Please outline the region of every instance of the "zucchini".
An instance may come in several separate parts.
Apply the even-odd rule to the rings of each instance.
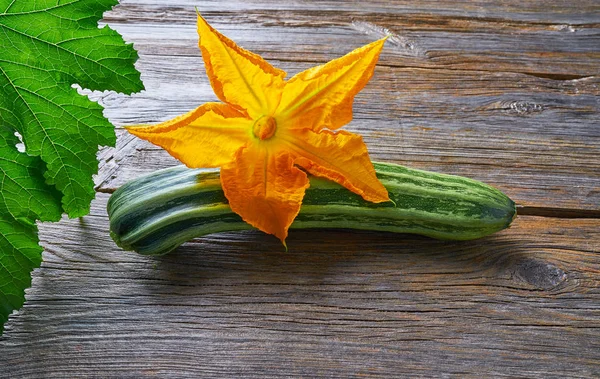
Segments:
[[[392,202],[375,204],[365,201],[359,196],[331,181],[315,177],[310,177],[310,186],[306,191],[301,210],[290,228],[345,228],[418,234],[444,240],[468,240],[483,237],[508,227],[516,215],[515,203],[500,191],[483,183],[467,178],[416,170],[393,164],[374,163],[378,178],[388,190]],[[117,245],[126,250],[133,250],[146,255],[161,255],[169,252],[190,239],[212,233],[253,229],[231,210],[221,188],[218,169],[188,169],[184,165],[158,171],[125,184],[112,195],[108,203],[111,235]]]

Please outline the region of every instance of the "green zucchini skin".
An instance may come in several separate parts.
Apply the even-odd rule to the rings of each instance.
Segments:
[[[310,186],[306,191],[302,207],[291,228],[344,228],[417,234],[445,240],[469,240],[483,237],[508,227],[516,215],[515,203],[500,191],[486,184],[467,178],[412,169],[394,164],[374,162],[377,176],[387,189],[392,202],[375,204],[365,201],[359,196],[337,184],[321,178],[310,177]],[[218,169],[190,169],[184,166],[161,170],[129,182],[117,190],[109,199],[108,208],[111,235],[117,245],[126,250],[133,250],[145,255],[161,255],[169,252],[188,240],[212,233],[253,229],[231,210],[222,190]]]

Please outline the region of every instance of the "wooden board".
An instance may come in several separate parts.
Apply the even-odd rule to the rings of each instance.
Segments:
[[[578,24],[573,31],[558,23],[540,19],[532,21],[471,17],[462,12],[444,13],[401,13],[402,7],[382,14],[378,7],[350,11],[336,10],[326,4],[309,3],[306,9],[297,9],[294,4],[267,11],[256,7],[268,5],[250,2],[242,5],[240,11],[217,11],[208,3],[204,14],[215,26],[247,48],[260,53],[292,74],[341,55],[384,34],[386,29],[395,34],[386,45],[374,77],[355,103],[355,118],[346,129],[362,133],[374,159],[398,163],[417,168],[468,176],[497,186],[522,206],[534,209],[546,207],[548,199],[552,199],[552,206],[568,213],[578,210],[600,212],[600,79],[598,74],[600,63],[598,24]],[[106,20],[129,40],[134,41],[141,54],[139,65],[147,91],[129,98],[115,94],[92,94],[107,108],[105,113],[117,126],[162,121],[216,99],[207,80],[197,45],[194,10],[184,4],[164,6],[145,3],[122,6],[106,15]],[[101,159],[112,162],[97,180],[99,190],[108,191],[120,185],[134,173],[138,174],[174,164],[165,152],[145,142],[123,135],[117,149],[104,151]],[[586,7],[576,10],[571,13],[584,13]]]
[[[594,377],[600,375],[600,258],[600,220],[520,217],[510,229],[476,242],[444,242],[406,235],[335,230],[292,231],[288,240],[290,251],[286,253],[276,239],[257,232],[218,234],[190,242],[171,255],[155,258],[122,251],[110,241],[105,207],[108,195],[99,194],[90,216],[43,226],[44,264],[35,273],[26,306],[9,320],[1,345],[3,372],[8,377],[38,377],[113,376],[121,377],[236,376],[250,377],[295,376],[345,377],[362,375],[385,378],[392,376],[534,376]]]
[[[104,148],[99,155],[101,169],[96,179],[98,195],[89,216],[40,226],[45,262],[34,273],[24,309],[12,315],[0,340],[0,377],[18,378],[59,377],[407,377],[600,377],[600,63],[600,4],[596,1],[500,1],[444,0],[433,3],[420,0],[331,1],[261,0],[234,1],[124,0],[122,5],[105,14],[105,20],[138,49],[146,91],[129,97],[118,94],[81,91],[105,106],[105,115],[119,127],[117,148]],[[105,206],[110,193],[131,178],[178,163],[162,150],[128,135],[121,126],[163,121],[214,99],[197,46],[194,5],[216,27],[248,49],[261,54],[290,75],[336,57],[391,32],[372,81],[356,99],[354,120],[345,128],[363,135],[373,159],[475,178],[497,186],[518,202],[520,215],[510,229],[476,242],[442,242],[414,236],[342,230],[291,231],[286,254],[275,238],[254,232],[216,234],[189,242],[170,255],[156,259],[122,251],[110,240]]]

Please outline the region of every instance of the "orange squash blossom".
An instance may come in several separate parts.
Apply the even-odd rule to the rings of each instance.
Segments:
[[[377,179],[365,145],[360,136],[344,131],[334,131],[351,121],[353,97],[363,88],[371,77],[386,38],[370,43],[324,65],[313,67],[285,80],[286,73],[272,66],[261,57],[240,47],[212,27],[198,14],[199,44],[210,82],[217,96],[224,103],[207,103],[186,114],[153,126],[132,126],[127,128],[128,132],[162,147],[190,168],[220,167],[222,187],[232,209],[251,225],[265,232],[276,235],[285,245],[289,227],[299,212],[305,189],[309,186],[308,173],[335,181],[371,202],[389,202],[387,190]]]

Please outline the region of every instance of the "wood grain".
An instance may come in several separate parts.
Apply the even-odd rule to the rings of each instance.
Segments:
[[[116,248],[108,236],[108,222],[105,212],[107,195],[99,194],[90,216],[43,226],[44,264],[35,273],[27,304],[17,316],[11,317],[1,341],[3,362],[8,377],[51,377],[98,376],[139,377],[223,376],[264,377],[293,375],[339,377],[366,375],[371,377],[456,375],[493,376],[548,376],[591,377],[600,375],[600,259],[600,220],[568,220],[521,216],[510,229],[480,241],[452,243],[405,235],[337,230],[292,231],[288,240],[290,251],[285,253],[276,239],[257,232],[219,234],[196,240],[161,258],[146,257]]]
[[[326,4],[311,3],[299,11],[293,4],[282,3],[280,8],[266,11],[251,2],[245,12],[217,11],[209,4],[203,14],[222,31],[246,47],[263,54],[292,74],[341,55],[382,35],[386,28],[396,34],[386,46],[373,79],[356,100],[354,121],[345,129],[358,132],[365,138],[373,159],[398,163],[417,168],[472,177],[500,188],[521,205],[530,209],[543,208],[551,198],[553,207],[571,212],[575,209],[600,211],[600,92],[598,70],[600,62],[598,23],[578,24],[576,32],[547,20],[528,21],[469,17],[462,13],[400,13],[401,8],[380,14],[375,7],[353,12],[333,9]],[[162,121],[216,99],[207,80],[197,46],[194,11],[188,7],[171,5],[167,7],[144,3],[123,5],[106,15],[106,20],[136,45],[142,55],[139,64],[146,87],[146,92],[130,97],[107,93],[90,95],[106,107],[105,115],[116,125]],[[116,150],[102,151],[101,159],[111,163],[97,180],[98,190],[110,192],[134,175],[175,164],[164,151],[147,143],[123,136]]]
[[[518,0],[507,0],[500,2],[489,0],[474,1],[470,0],[437,0],[434,7],[428,0],[374,0],[367,2],[359,0],[347,0],[343,1],[329,0],[278,1],[266,0],[250,0],[225,2],[218,0],[205,0],[200,5],[194,0],[171,0],[168,6],[182,8],[191,8],[198,7],[201,12],[237,12],[242,16],[251,11],[258,10],[268,14],[275,11],[292,10],[307,12],[316,11],[349,11],[359,13],[382,15],[389,14],[411,15],[416,14],[430,14],[438,16],[461,16],[472,19],[489,18],[535,22],[556,22],[574,24],[581,24],[585,23],[598,24],[597,14],[600,9],[600,5],[594,0],[580,0],[575,6],[570,0],[532,0],[525,2]],[[126,6],[140,6],[143,11],[166,5],[163,0],[128,0],[120,2]]]
[[[0,377],[16,378],[65,377],[384,377],[554,377],[587,378],[600,376],[600,46],[600,5],[597,1],[443,0],[433,3],[421,0],[328,1],[262,0],[233,1],[126,0],[104,18],[140,51],[139,67],[147,90],[132,96],[81,90],[105,107],[105,115],[119,127],[117,148],[104,148],[99,155],[101,169],[96,179],[98,194],[89,216],[40,226],[45,258],[41,268],[35,271],[24,309],[12,315],[0,340]],[[194,5],[216,27],[248,49],[261,54],[290,75],[336,57],[391,32],[372,81],[356,99],[354,120],[345,128],[363,135],[374,160],[390,161],[417,168],[472,177],[496,186],[518,202],[520,215],[510,229],[476,242],[443,242],[415,236],[342,230],[291,231],[286,254],[275,238],[254,232],[216,234],[189,242],[170,255],[156,259],[122,251],[110,240],[105,208],[109,193],[126,181],[148,172],[178,163],[164,152],[127,134],[121,126],[163,121],[214,99],[197,46]]]

